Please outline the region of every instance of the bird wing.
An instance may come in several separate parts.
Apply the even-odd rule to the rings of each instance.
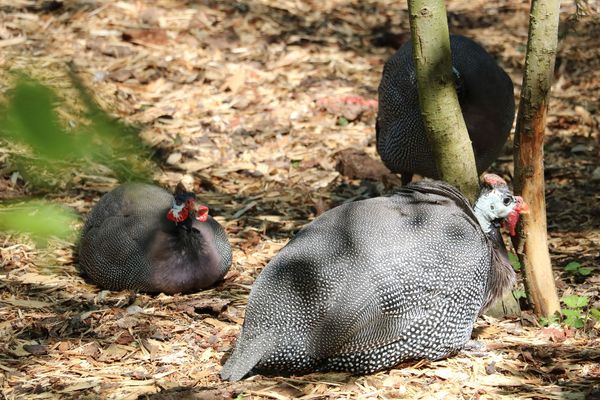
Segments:
[[[411,328],[426,324],[439,324],[443,319],[438,316],[453,312],[476,315],[477,311],[471,311],[471,306],[460,302],[477,304],[482,291],[477,288],[487,282],[487,278],[483,278],[482,263],[489,263],[489,252],[483,236],[474,228],[469,218],[462,213],[448,215],[445,223],[454,230],[463,230],[463,235],[442,238],[435,235],[425,235],[416,240],[407,235],[401,239],[406,241],[403,246],[389,246],[390,250],[382,253],[380,248],[377,258],[360,268],[361,274],[347,276],[343,285],[338,286],[335,294],[331,297],[324,313],[315,325],[307,347],[310,354],[320,357],[328,357],[376,348],[405,338],[410,334]],[[463,251],[451,251],[453,241],[458,248],[469,242],[473,243],[474,247],[465,247]]]
[[[140,238],[135,229],[126,229],[127,226],[136,226],[130,217],[119,216],[105,218],[100,225],[89,228],[84,239],[81,244],[81,254],[80,261],[85,273],[102,286],[114,290],[119,290],[130,287],[136,287],[131,285],[140,278],[141,266],[147,265]]]
[[[364,281],[357,286],[351,282],[333,298],[332,303],[325,314],[314,328],[308,348],[309,354],[324,358],[340,354],[356,352],[382,346],[402,339],[412,325],[423,323],[438,310],[442,310],[448,306],[455,287],[450,285],[443,287],[434,287],[412,286],[409,282],[418,282],[421,278],[415,271],[411,272],[409,268],[401,268],[405,272],[400,280],[398,274],[390,275],[380,268],[373,275],[366,276]],[[406,283],[398,286],[398,282]],[[333,342],[330,338],[337,338]]]

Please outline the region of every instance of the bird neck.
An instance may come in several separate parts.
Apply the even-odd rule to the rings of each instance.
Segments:
[[[491,252],[492,256],[492,267],[489,274],[486,293],[486,297],[480,311],[480,315],[482,314],[499,299],[502,298],[503,294],[514,285],[516,277],[514,270],[509,261],[507,251],[499,229],[492,229],[487,235],[490,240],[494,250]]]
[[[482,206],[484,205],[480,203],[483,201],[481,197],[475,204],[473,210],[478,222],[483,230],[486,234],[491,232],[494,227],[493,222],[495,218],[490,212],[486,210],[489,208]]]

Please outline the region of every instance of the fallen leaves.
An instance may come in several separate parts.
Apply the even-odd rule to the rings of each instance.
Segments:
[[[572,338],[574,335],[574,330],[572,329],[564,328],[560,326],[556,327],[553,326],[549,327],[545,327],[541,329],[539,335],[547,337],[554,342],[559,343],[564,341],[568,338]]]
[[[340,97],[326,97],[322,98],[317,101],[317,106],[334,115],[343,117],[348,121],[354,121],[360,118],[364,114],[370,113],[372,116],[376,113],[378,104],[377,100],[364,98],[359,96],[344,96]]]
[[[347,374],[315,374],[299,377],[256,377],[236,384],[220,382],[221,358],[230,350],[241,327],[250,288],[259,272],[303,224],[341,202],[371,197],[397,185],[397,177],[386,173],[374,150],[377,87],[383,63],[409,31],[402,2],[283,1],[194,3],[161,1],[91,3],[83,7],[64,6],[59,14],[21,9],[33,2],[0,3],[1,83],[8,88],[8,71],[31,71],[56,87],[64,86],[64,62],[73,61],[100,103],[121,119],[145,126],[140,137],[155,149],[163,170],[154,177],[165,187],[183,179],[196,190],[226,228],[234,249],[234,265],[223,283],[213,290],[187,296],[151,296],[101,292],[81,279],[74,263],[72,244],[59,244],[52,271],[42,271],[37,251],[21,237],[7,235],[0,238],[0,390],[7,397],[135,398],[139,396],[174,399],[183,397],[326,398],[564,398],[581,392],[599,377],[598,337],[581,333],[554,327],[539,329],[517,321],[478,321],[477,339],[485,341],[488,351],[479,358],[462,354],[445,360],[404,364],[395,369],[358,378]],[[573,258],[594,266],[600,241],[594,218],[598,205],[597,126],[598,51],[597,26],[581,18],[577,29],[566,29],[559,54],[561,61],[550,107],[546,168],[551,252],[558,266]],[[528,4],[486,2],[485,10],[500,10],[491,26],[479,2],[448,2],[452,28],[474,37],[493,52],[519,85]],[[84,215],[99,196],[117,185],[116,179],[100,169],[96,174],[76,174],[65,193],[52,193]],[[29,190],[22,177],[1,176],[0,185],[2,200],[22,196]],[[586,282],[591,301],[598,301],[597,276],[593,272]],[[0,146],[0,164],[10,173],[7,150]],[[373,46],[387,36],[390,49]],[[78,104],[63,114],[70,122]],[[575,285],[560,278],[565,292]],[[505,161],[493,168],[508,169]]]
[[[36,309],[41,308],[49,308],[53,305],[51,303],[35,300],[16,299],[15,297],[7,299],[0,299],[0,303],[4,303],[23,308],[32,308]]]
[[[401,183],[397,176],[393,174],[384,166],[380,160],[374,159],[363,151],[351,149],[344,149],[336,154],[336,170],[345,176],[351,179],[369,179],[375,181],[384,181],[399,187]]]
[[[168,35],[166,30],[158,28],[150,28],[148,29],[130,29],[123,31],[122,36],[123,40],[129,42],[137,44],[149,46],[154,45],[163,46],[168,44],[169,40]]]

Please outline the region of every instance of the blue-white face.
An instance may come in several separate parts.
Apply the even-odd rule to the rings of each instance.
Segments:
[[[516,197],[506,190],[492,189],[492,190],[482,195],[477,201],[474,209],[479,210],[491,221],[496,220],[501,220],[506,218],[514,211],[517,206],[518,202]]]
[[[528,212],[528,206],[520,196],[515,196],[504,186],[500,186],[483,192],[478,199],[474,207],[474,212],[478,221],[484,232],[489,233],[496,221],[506,221],[506,225],[513,237],[516,233],[516,227],[520,214]]]

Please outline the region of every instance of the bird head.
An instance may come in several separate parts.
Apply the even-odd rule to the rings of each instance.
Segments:
[[[204,205],[196,205],[196,195],[193,193],[186,190],[185,186],[181,183],[179,183],[176,188],[172,206],[167,213],[167,219],[176,223],[180,223],[187,222],[191,223],[194,219],[200,222],[205,222],[208,218],[209,208]]]
[[[517,223],[521,214],[525,214],[529,212],[528,206],[521,196],[515,196],[508,187],[506,181],[497,175],[493,174],[486,174],[483,178],[483,185],[481,193],[475,205],[474,210],[476,216],[485,233],[489,232],[493,227],[503,222],[508,228],[511,236],[515,236]]]

